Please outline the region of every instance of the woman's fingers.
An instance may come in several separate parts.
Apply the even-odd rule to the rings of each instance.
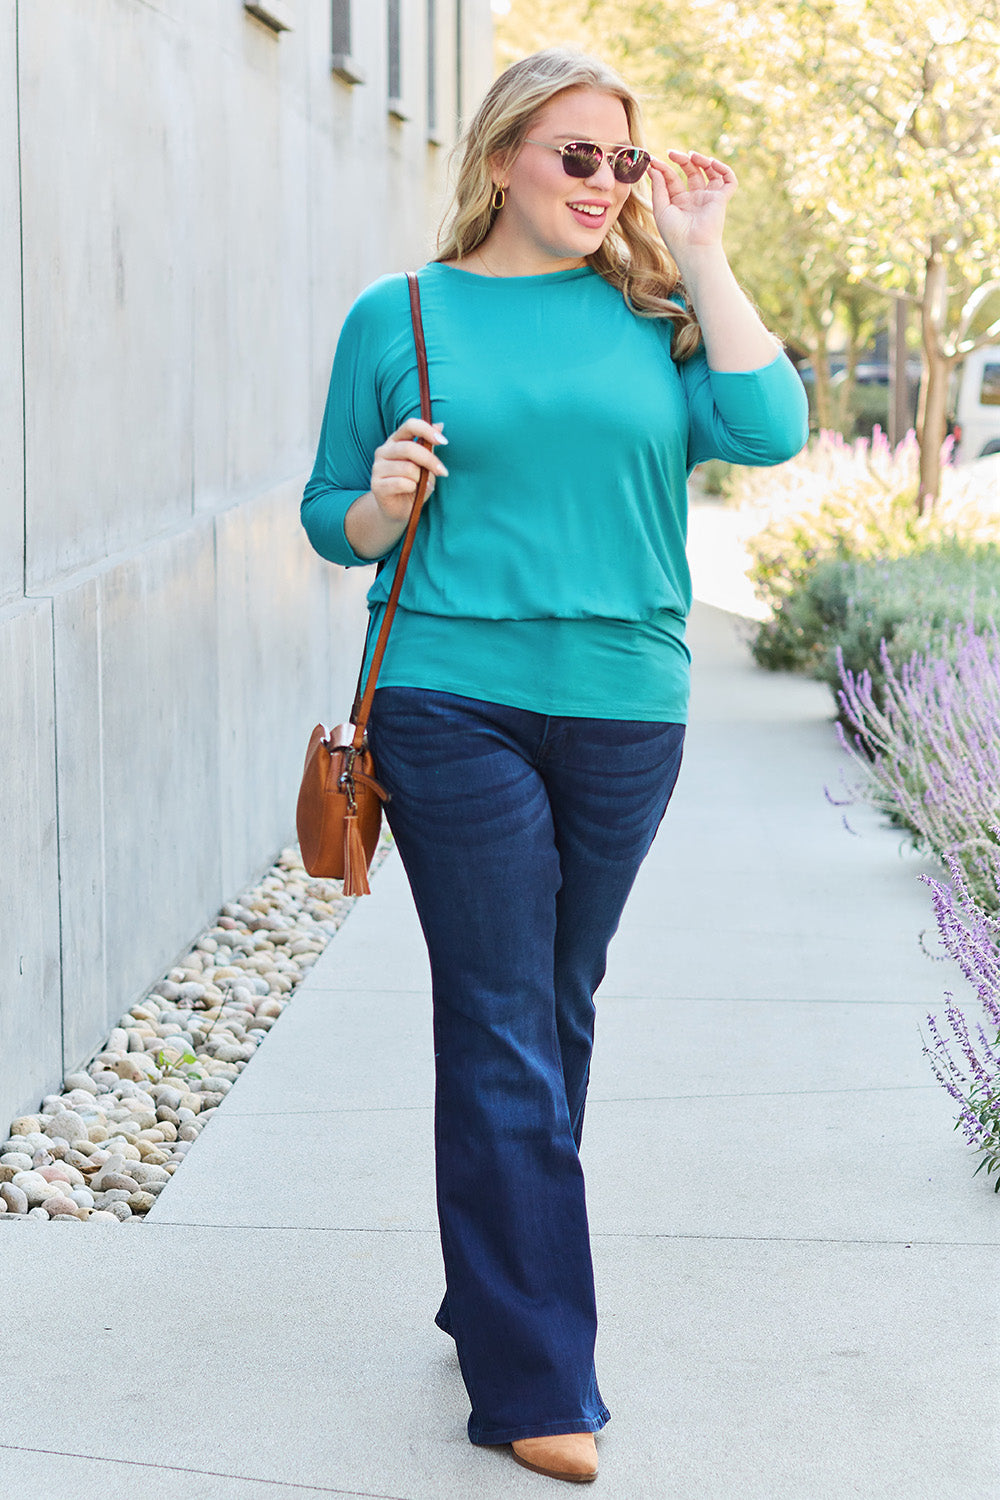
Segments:
[[[708,174],[721,177],[725,181],[735,184],[737,180],[734,171],[730,166],[718,159],[698,152],[690,152],[690,158],[693,164]]]
[[[395,506],[405,502],[405,515],[416,494],[419,483],[419,473],[415,478],[412,474],[390,473],[372,473],[371,490],[379,503],[390,502]],[[427,494],[433,492],[437,477],[431,472],[428,476]]]
[[[443,423],[431,424],[418,417],[408,418],[387,440],[387,443],[410,440],[416,440],[433,445],[447,445],[448,440],[443,434]]]
[[[422,469],[417,463],[386,459],[379,462],[379,477],[383,480],[399,480],[413,487],[419,480]]]
[[[738,184],[737,176],[730,166],[718,159],[699,152],[685,152],[672,149],[668,154],[669,162],[653,159],[653,163],[661,172],[670,173],[679,181],[678,168],[685,174],[688,187],[694,188],[713,185],[735,188]]]
[[[659,174],[670,182],[675,182],[680,185],[683,181],[672,162],[651,157],[650,167],[655,168]]]
[[[375,463],[393,463],[408,462],[411,467],[417,466],[428,469],[433,473],[443,476],[447,475],[446,467],[433,451],[417,441],[408,441],[391,438],[375,453]],[[419,478],[419,471],[414,477]]]
[[[371,489],[379,506],[395,519],[403,519],[410,509],[423,472],[429,472],[428,494],[432,492],[436,477],[448,475],[446,467],[433,450],[433,445],[447,443],[439,424],[430,424],[417,417],[405,421],[375,452],[372,465]]]
[[[685,176],[689,188],[702,187],[706,181],[702,171],[695,163],[689,153],[673,152],[668,153],[671,159]]]

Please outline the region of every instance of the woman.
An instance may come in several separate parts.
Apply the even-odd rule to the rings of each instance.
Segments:
[[[690,582],[684,554],[687,470],[709,457],[763,465],[790,458],[806,440],[806,399],[794,371],[737,286],[720,245],[726,204],[738,185],[730,167],[696,152],[651,159],[640,146],[639,105],[623,81],[600,62],[552,49],[513,64],[493,85],[467,133],[451,221],[437,259],[419,271],[435,424],[421,421],[405,277],[385,277],[360,296],[341,332],[315,469],[304,494],[303,522],[321,555],[345,566],[389,558],[368,597],[376,627],[422,468],[438,486],[420,525],[370,719],[378,776],[393,796],[388,813],[428,946],[433,977],[438,1207],[447,1290],[436,1322],[454,1337],[472,1407],[468,1436],[476,1444],[510,1444],[517,1461],[546,1475],[581,1482],[597,1475],[595,1434],[608,1420],[594,1371],[596,1306],[579,1150],[594,1028],[594,996],[627,895],[668,803],[680,765],[687,703]]]

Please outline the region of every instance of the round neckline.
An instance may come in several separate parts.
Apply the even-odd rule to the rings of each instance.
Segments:
[[[428,268],[435,267],[472,281],[493,284],[505,284],[524,285],[544,282],[548,284],[598,274],[589,264],[564,270],[517,276],[504,276],[486,275],[459,267],[451,263],[439,261],[428,262]]]

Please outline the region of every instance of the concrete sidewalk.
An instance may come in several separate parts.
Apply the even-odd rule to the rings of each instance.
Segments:
[[[917,935],[934,924],[918,861],[870,815],[851,811],[852,838],[822,793],[841,771],[825,688],[752,669],[730,616],[699,606],[691,629],[697,688],[685,766],[674,802],[622,922],[601,997],[585,1152],[602,1324],[597,1367],[613,1420],[599,1440],[605,1500],[961,1500],[998,1491],[1000,1204],[952,1128],[953,1110],[920,1057],[920,1019],[960,977],[922,954]],[[5,1293],[0,1413],[0,1491],[7,1500],[92,1500],[118,1490],[139,1500],[295,1500],[318,1494],[437,1500],[555,1495],[556,1484],[515,1467],[507,1450],[474,1450],[464,1437],[467,1406],[451,1342],[431,1324],[442,1286],[434,1209],[431,1128],[432,1057],[426,961],[404,879],[394,856],[325,953],[145,1222],[119,1229],[21,1222],[0,1226]]]

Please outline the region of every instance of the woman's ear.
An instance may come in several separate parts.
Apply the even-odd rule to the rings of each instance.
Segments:
[[[517,152],[504,152],[495,154],[488,158],[488,165],[492,180],[496,184],[506,184],[509,179],[509,173]]]

